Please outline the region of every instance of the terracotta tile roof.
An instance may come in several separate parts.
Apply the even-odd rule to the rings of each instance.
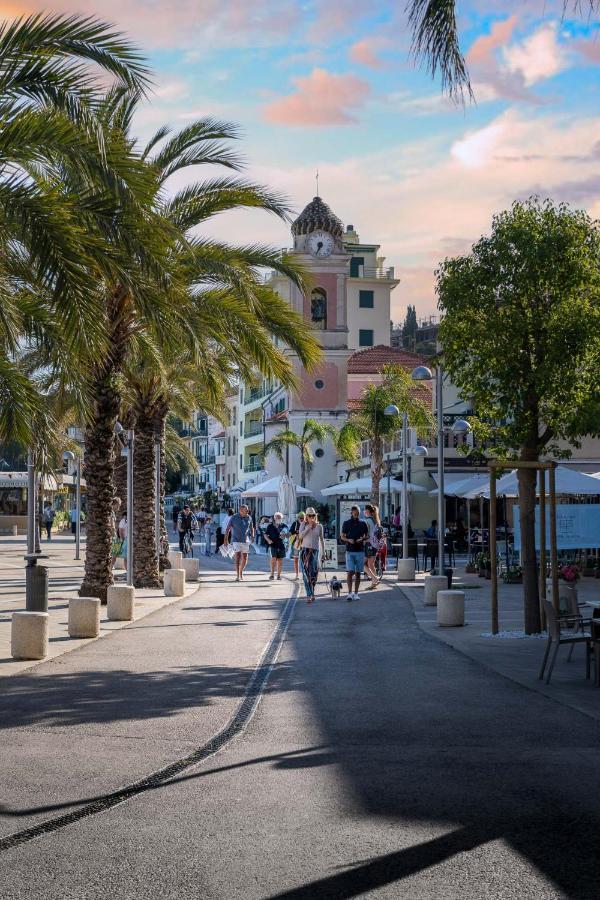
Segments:
[[[428,360],[420,355],[403,349],[382,345],[377,345],[355,353],[348,359],[348,374],[378,374],[385,365],[392,364],[398,365],[411,370],[419,365],[426,365]]]

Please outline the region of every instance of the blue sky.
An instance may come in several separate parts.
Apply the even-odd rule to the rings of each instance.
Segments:
[[[250,6],[245,0],[180,0],[176,2],[132,0],[53,0],[44,5],[0,0],[4,17],[39,9],[92,13],[119,24],[146,53],[156,73],[156,94],[137,120],[141,137],[168,121],[175,129],[198,117],[212,115],[239,123],[244,135],[241,148],[247,160],[249,175],[288,195],[298,211],[313,197],[315,171],[320,170],[320,193],[345,223],[353,223],[363,239],[380,242],[388,264],[395,265],[401,283],[394,293],[393,318],[402,318],[407,303],[416,303],[419,314],[435,313],[434,268],[444,256],[464,252],[489,227],[492,214],[533,191],[586,208],[600,218],[600,33],[597,24],[571,14],[562,19],[562,0],[527,0],[519,5],[507,0],[457,0],[461,38],[478,103],[456,106],[442,96],[439,84],[411,63],[403,0],[370,5],[358,0],[332,0],[328,3],[270,0]],[[246,213],[223,217],[214,224],[217,235],[237,240],[261,240],[280,246],[290,245],[288,227],[265,214]]]

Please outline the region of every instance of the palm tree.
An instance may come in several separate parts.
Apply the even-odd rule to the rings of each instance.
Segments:
[[[338,432],[335,426],[310,418],[305,420],[301,434],[299,434],[288,428],[281,431],[265,444],[262,455],[264,461],[272,452],[282,463],[290,447],[297,448],[300,454],[301,480],[301,486],[306,488],[306,482],[310,477],[314,464],[314,458],[311,447],[315,443],[323,443],[329,439],[337,446]]]
[[[392,439],[397,433],[397,421],[392,417],[385,414],[386,407],[391,404],[396,405],[400,411],[408,414],[409,423],[420,432],[430,431],[435,425],[430,404],[422,396],[423,388],[414,384],[409,374],[402,367],[395,365],[383,366],[381,373],[382,379],[380,384],[371,384],[366,387],[356,405],[350,412],[348,421],[340,430],[337,442],[338,454],[349,462],[356,462],[359,457],[360,445],[362,441],[370,441],[372,496],[375,502],[379,501],[380,485],[384,464],[384,442]]]

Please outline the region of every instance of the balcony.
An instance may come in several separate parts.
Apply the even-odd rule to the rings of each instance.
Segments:
[[[216,458],[215,454],[210,454],[203,456],[196,456],[197,461],[200,466],[206,466],[210,465],[215,464]]]
[[[251,422],[248,428],[244,429],[244,438],[246,439],[254,437],[260,437],[262,440],[263,432],[263,427],[262,422]]]
[[[258,472],[262,471],[262,464],[259,462],[252,462],[244,466],[243,471],[246,475],[246,473],[251,473]]]
[[[244,398],[244,405],[249,405],[259,400],[272,393],[273,388],[267,385],[259,388],[254,388],[246,391]]]
[[[226,462],[226,455],[223,453],[218,453],[220,454],[216,454],[215,461],[217,465],[224,465]]]
[[[193,428],[183,428],[179,433],[179,437],[190,438],[197,438],[201,437],[205,438],[209,436],[206,429],[202,430],[198,430]]]
[[[382,268],[359,266],[357,274],[349,276],[352,278],[375,280],[395,280],[395,272],[394,267]]]

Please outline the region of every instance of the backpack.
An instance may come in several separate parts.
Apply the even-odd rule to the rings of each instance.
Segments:
[[[378,551],[382,549],[386,545],[386,540],[384,530],[379,524],[373,530],[369,542],[374,549]]]

